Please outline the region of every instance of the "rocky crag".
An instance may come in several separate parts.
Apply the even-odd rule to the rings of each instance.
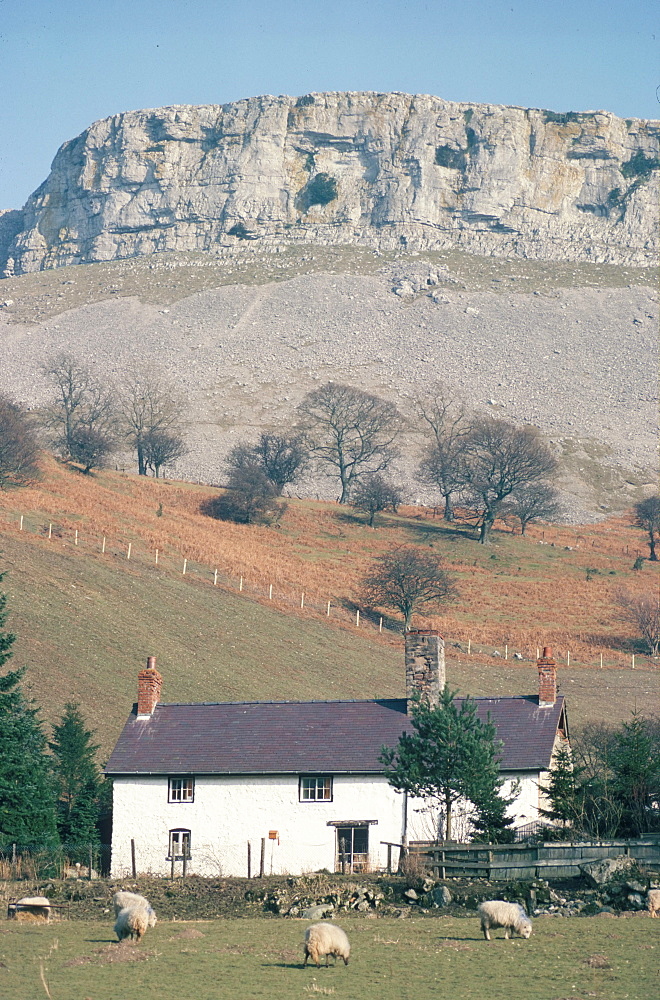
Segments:
[[[649,266],[656,260],[660,122],[620,119],[606,111],[559,114],[542,110],[446,102],[434,96],[367,93],[323,93],[297,98],[264,96],[226,105],[182,106],[130,112],[101,120],[59,149],[49,177],[20,211],[0,213],[0,267],[6,277],[73,264],[115,260],[161,251],[212,251],[258,239],[266,246],[301,241],[318,245],[361,244],[379,249],[436,250],[458,249],[482,255]]]

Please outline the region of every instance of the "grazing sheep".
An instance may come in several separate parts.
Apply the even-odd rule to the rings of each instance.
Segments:
[[[338,926],[329,923],[321,922],[313,925],[306,929],[304,947],[304,967],[309,959],[316,964],[317,968],[320,967],[320,958],[325,955],[325,964],[327,968],[329,956],[333,956],[336,965],[337,957],[341,957],[347,966],[350,954],[350,945],[346,933]]]
[[[12,914],[16,920],[44,920],[49,923],[51,912],[51,906],[49,900],[43,896],[36,896],[32,897],[23,897],[17,901],[13,908]]]
[[[478,907],[478,911],[481,921],[481,927],[486,940],[491,940],[489,932],[491,928],[503,927],[505,931],[505,938],[509,940],[515,932],[525,939],[530,937],[532,930],[532,922],[521,905],[500,900],[483,901]]]
[[[647,906],[651,917],[656,917],[660,911],[660,889],[649,889],[647,895]]]
[[[113,897],[113,905],[116,918],[122,909],[129,908],[137,908],[142,907],[147,911],[148,917],[148,927],[154,927],[157,921],[156,915],[148,900],[144,896],[126,891],[117,891]]]
[[[134,940],[139,944],[141,937],[145,934],[149,924],[149,915],[147,909],[142,906],[137,907],[129,907],[121,909],[118,915],[114,926],[114,930],[120,942],[129,937]]]

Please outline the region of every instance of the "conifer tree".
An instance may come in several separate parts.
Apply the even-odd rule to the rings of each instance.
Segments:
[[[58,794],[57,811],[58,832],[63,843],[87,845],[98,842],[97,822],[99,813],[100,776],[95,757],[98,746],[92,743],[93,733],[87,729],[78,703],[67,703],[59,724],[53,725],[53,737],[49,744],[53,757],[53,770]]]
[[[26,698],[20,686],[25,672],[25,667],[0,675],[0,843],[14,842],[23,847],[36,846],[45,847],[57,844],[54,792],[46,748],[46,740],[36,708]],[[0,668],[11,658],[15,635],[4,629],[7,620],[6,595],[0,593]]]
[[[499,774],[498,755],[501,744],[497,741],[495,726],[489,721],[484,723],[478,720],[476,703],[470,697],[462,699],[459,707],[455,699],[456,693],[445,687],[435,708],[424,699],[416,696],[412,712],[413,733],[403,733],[396,747],[383,747],[379,760],[385,765],[385,774],[391,786],[416,796],[432,798],[438,802],[444,816],[446,841],[452,839],[452,824],[454,807],[460,799],[476,807],[478,829],[492,837],[496,837],[496,828],[505,828],[508,824],[504,813],[509,801],[499,795],[503,780]]]

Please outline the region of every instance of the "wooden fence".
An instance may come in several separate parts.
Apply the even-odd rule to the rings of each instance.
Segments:
[[[579,876],[579,865],[588,862],[625,855],[651,867],[660,867],[660,834],[637,840],[623,840],[527,843],[499,845],[414,842],[409,843],[409,853],[419,858],[437,878],[456,876],[472,878],[484,878],[495,881],[541,878],[548,880]]]

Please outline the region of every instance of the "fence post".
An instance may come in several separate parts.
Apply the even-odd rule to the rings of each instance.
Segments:
[[[600,667],[602,670],[603,666],[603,655],[601,651],[600,656]]]
[[[272,596],[273,586],[271,583],[269,586],[269,599],[272,600]]]
[[[242,592],[243,588],[243,578],[241,575],[239,585],[239,592]]]
[[[214,572],[214,586],[217,586],[217,573],[218,575],[217,567]]]
[[[182,575],[184,575],[186,574],[187,564],[187,560],[188,559],[184,558],[183,565]]]
[[[329,600],[327,603],[327,614],[328,618],[330,615],[330,611],[331,603]]]
[[[49,523],[48,539],[51,540],[52,538],[52,523]]]
[[[131,857],[132,877],[135,878],[137,877],[136,868],[135,842],[135,841],[132,837],[131,839]]]
[[[103,536],[102,545],[102,554],[104,554],[106,550],[106,536]]]
[[[128,546],[127,553],[127,557],[126,555],[127,560],[130,560],[131,553],[132,543],[129,543]]]
[[[468,639],[468,648],[467,650],[469,656],[471,653],[471,639]]]
[[[251,843],[249,840],[247,843],[247,878],[250,879],[251,877]]]
[[[379,633],[382,633],[383,617],[382,619],[382,615],[379,620]]]
[[[93,846],[91,843],[89,846],[89,864],[88,875],[90,882],[92,879],[93,857]]]
[[[304,607],[304,599],[305,595],[303,591],[301,594],[301,601],[300,606],[302,610]]]
[[[387,844],[387,870],[388,874],[391,874],[392,844]]]
[[[360,613],[359,608],[356,612],[356,626],[359,627],[360,621]]]
[[[635,669],[635,654],[632,654],[632,669]]]
[[[19,530],[22,531],[23,529],[23,516],[21,513],[20,518],[20,523]]]
[[[157,548],[155,551],[155,564],[158,565],[159,555],[159,551]]]
[[[78,543],[78,529],[75,529],[74,543],[77,547]]]
[[[570,651],[567,651],[567,666],[570,666]]]
[[[261,838],[260,863],[260,877],[263,878],[265,869],[265,854],[266,838]]]

